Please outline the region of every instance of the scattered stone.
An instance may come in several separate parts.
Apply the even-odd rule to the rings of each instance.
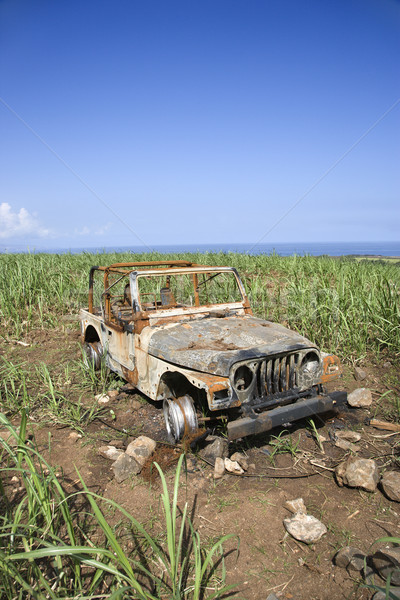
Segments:
[[[124,440],[120,439],[116,438],[118,439],[113,439],[108,442],[108,445],[113,446],[114,446],[119,449],[123,449],[125,446]]]
[[[305,506],[303,498],[299,498],[295,499],[286,501],[284,506],[291,512],[295,514],[298,513],[306,514],[307,512],[306,506]]]
[[[250,463],[252,464],[249,464],[248,470],[251,472],[254,472],[256,469],[256,465],[254,463]]]
[[[222,478],[225,472],[225,468],[224,459],[220,457],[215,458],[214,475],[214,479],[218,479]]]
[[[361,434],[355,431],[349,430],[343,430],[339,431],[336,431],[335,434],[336,437],[344,440],[352,442],[356,442],[360,441],[361,437]]]
[[[139,410],[141,408],[142,404],[137,400],[133,399],[130,404],[130,409],[133,411]]]
[[[111,445],[106,445],[108,446],[103,446],[99,448],[98,453],[103,457],[110,460],[115,461],[118,459],[121,454],[123,454],[122,450],[117,449],[116,447]]]
[[[73,431],[68,435],[68,439],[73,440],[71,441],[76,442],[83,437],[82,436],[82,435],[75,431]]]
[[[385,361],[383,364],[383,367],[386,368],[390,368],[392,365],[393,364],[389,361]]]
[[[390,587],[389,590],[390,594],[391,595],[387,596],[385,591],[380,591],[376,592],[372,598],[372,600],[387,600],[388,597],[391,600],[400,600],[400,587]]]
[[[269,595],[266,600],[279,600],[279,598],[275,595],[277,594],[272,593],[270,594]]]
[[[400,586],[400,547],[395,548],[387,548],[377,551],[370,559],[371,564],[381,577],[386,580],[391,575],[390,583],[395,586]]]
[[[323,535],[327,533],[327,529],[324,524],[314,517],[303,513],[296,513],[293,517],[284,519],[284,525],[289,534],[299,541],[310,544],[318,541]]]
[[[334,558],[334,564],[338,567],[360,572],[364,568],[365,564],[366,555],[362,551],[355,547],[347,546],[338,551]]]
[[[372,395],[370,390],[366,388],[358,388],[349,394],[347,401],[350,406],[358,408],[362,408],[371,406],[372,402]]]
[[[214,466],[217,457],[224,459],[228,457],[228,444],[227,440],[218,437],[213,441],[202,449],[199,453],[201,457]]]
[[[359,367],[355,367],[354,372],[355,379],[358,381],[363,381],[365,378],[366,380],[367,375],[366,371]]]
[[[146,436],[140,436],[130,443],[126,449],[126,454],[132,457],[143,467],[145,463],[154,451],[156,447],[156,442],[150,438]]]
[[[19,478],[17,476],[13,476],[11,479],[11,483],[19,483]]]
[[[119,395],[119,391],[117,390],[109,390],[108,393],[108,395],[110,399],[114,399]]]
[[[349,457],[347,460],[339,464],[336,469],[336,477],[338,485],[341,486],[346,485],[350,487],[359,487],[371,492],[375,491],[380,478],[378,468],[376,463],[373,459],[368,459]]]
[[[260,451],[264,454],[268,456],[270,456],[272,451],[271,450],[269,446],[262,446],[264,447],[260,447]]]
[[[116,480],[118,483],[122,483],[125,480],[132,475],[136,475],[140,473],[141,467],[136,460],[132,457],[124,453],[122,453],[119,457],[113,464],[112,468],[113,468]]]
[[[400,502],[400,472],[396,471],[386,471],[382,477],[381,481],[381,485],[385,494],[393,501]]]
[[[109,402],[110,401],[110,397],[106,393],[96,394],[95,399],[101,404],[105,404]]]
[[[0,430],[0,438],[10,446],[13,447],[17,447],[20,441],[16,438],[14,436],[8,429],[5,430]],[[18,434],[19,432],[19,428],[17,428],[16,430]]]
[[[236,462],[241,466],[244,471],[247,471],[249,467],[247,458],[244,454],[237,452],[235,452],[230,458],[230,460]]]
[[[337,447],[343,450],[348,451],[357,452],[361,449],[349,441],[348,440],[340,438],[336,440],[335,445]]]
[[[225,470],[236,474],[242,474],[245,472],[244,471],[237,461],[232,461],[232,460],[228,458],[225,458],[224,461]]]

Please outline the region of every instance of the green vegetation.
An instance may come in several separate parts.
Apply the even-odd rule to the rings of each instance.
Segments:
[[[38,451],[34,442],[26,441],[27,416],[23,410],[19,432],[0,413],[0,425],[8,430],[9,437],[0,438],[1,455],[0,460],[0,588],[4,599],[29,598],[36,600],[66,598],[101,598],[149,600],[165,599],[170,600],[228,598],[231,587],[224,585],[223,543],[233,536],[225,535],[217,541],[206,551],[187,513],[187,504],[180,510],[178,503],[178,493],[183,454],[178,462],[171,499],[164,474],[156,464],[162,483],[162,501],[165,523],[165,533],[160,540],[151,536],[143,526],[120,506],[89,491],[81,477],[81,492],[67,494],[53,469]],[[114,526],[110,525],[99,504],[119,513],[121,520]],[[20,487],[12,489],[16,479],[20,482]]]
[[[106,265],[114,262],[169,259],[184,259],[205,264],[235,266],[243,278],[254,312],[258,316],[283,323],[307,336],[324,350],[338,353],[343,358],[360,357],[371,351],[378,355],[385,347],[393,355],[400,353],[400,270],[397,265],[389,262],[358,261],[348,258],[339,259],[326,257],[299,256],[283,257],[274,254],[254,256],[233,253],[185,254],[174,255],[117,253],[92,254],[83,253],[78,255],[22,254],[0,255],[0,335],[7,339],[22,339],[31,328],[59,327],[62,316],[74,314],[87,303],[88,273],[92,265]]]

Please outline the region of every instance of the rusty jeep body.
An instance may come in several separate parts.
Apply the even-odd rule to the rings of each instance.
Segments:
[[[340,362],[334,355],[325,355],[305,337],[280,325],[253,316],[249,301],[237,271],[233,268],[198,265],[184,261],[121,263],[106,266],[95,266],[90,270],[88,308],[80,310],[81,336],[87,364],[99,368],[102,362],[151,399],[162,403],[168,434],[176,441],[197,430],[199,421],[218,417],[227,419],[228,438],[232,440],[269,430],[274,427],[327,411],[346,400],[346,394],[342,392],[325,393],[324,384],[340,375]]]

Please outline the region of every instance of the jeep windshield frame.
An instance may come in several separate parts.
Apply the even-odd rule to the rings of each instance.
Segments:
[[[232,267],[223,267],[198,266],[185,268],[175,267],[171,269],[157,269],[134,271],[130,273],[133,310],[161,316],[161,313],[173,311],[175,314],[180,311],[186,312],[189,310],[194,312],[208,310],[212,307],[233,309],[248,308],[249,304],[244,287],[236,270]],[[217,294],[215,289],[210,290],[210,286],[214,281],[219,289]],[[224,296],[225,292],[228,297]]]

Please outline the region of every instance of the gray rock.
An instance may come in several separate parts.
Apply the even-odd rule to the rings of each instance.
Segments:
[[[370,390],[366,388],[358,388],[349,394],[347,399],[348,403],[351,407],[362,408],[371,406],[372,402],[372,395]]]
[[[371,564],[381,577],[386,580],[390,574],[392,579],[390,579],[391,585],[400,586],[400,546],[395,548],[387,548],[377,551],[370,559]]]
[[[382,477],[381,481],[381,485],[386,495],[393,501],[400,502],[400,472],[396,471],[386,471]]]
[[[293,500],[290,500],[286,501],[284,506],[291,512],[295,514],[298,513],[302,513],[306,515],[307,511],[303,498],[300,497]]]
[[[372,600],[400,600],[400,587],[392,587],[392,585],[389,589],[389,596],[386,595],[386,592],[382,591],[380,591],[376,592],[372,598]]]
[[[121,483],[132,475],[136,475],[140,473],[141,467],[134,458],[124,453],[119,456],[119,458],[114,462],[112,467],[114,471],[115,477],[118,483]]]
[[[145,463],[154,451],[156,447],[156,442],[150,438],[146,436],[139,436],[128,445],[126,449],[126,454],[132,457],[143,467]]]
[[[347,546],[338,551],[334,558],[334,564],[339,567],[344,568],[351,570],[360,572],[365,567],[365,563],[366,555],[362,551],[355,547]]]
[[[289,534],[298,540],[309,544],[318,541],[327,531],[326,526],[313,516],[300,513],[296,513],[293,517],[284,519],[284,525]]]
[[[226,439],[220,438],[216,438],[213,442],[204,447],[199,453],[201,457],[214,466],[216,457],[224,459],[228,457],[228,443]]]
[[[340,438],[336,440],[335,445],[337,447],[345,451],[348,451],[357,452],[361,449],[348,440]]]
[[[232,460],[228,458],[225,458],[224,461],[225,470],[229,472],[234,473],[240,475],[244,473],[244,471],[237,461],[232,461]]]
[[[103,446],[99,448],[98,453],[103,457],[113,461],[117,460],[122,453],[123,455],[123,450],[118,450],[116,447],[109,445],[105,446]]]
[[[359,381],[366,379],[367,375],[366,371],[359,367],[355,367],[354,372],[355,379]]]
[[[3,430],[0,430],[0,438],[10,446],[13,447],[17,447],[19,443],[19,441],[16,437],[15,439],[14,435],[7,429]],[[17,433],[19,433],[19,428],[16,428]]]
[[[339,430],[335,432],[335,434],[336,438],[345,440],[351,442],[355,443],[359,441],[361,438],[361,434],[355,431],[349,430]]]
[[[239,452],[235,452],[230,458],[231,461],[237,462],[244,471],[248,471],[248,461],[245,455]]]
[[[266,600],[279,600],[279,598],[275,595],[277,594],[272,593],[270,594],[269,595]]]
[[[385,361],[383,364],[383,367],[386,368],[390,368],[392,365],[393,364],[389,361]]]
[[[338,465],[335,472],[338,485],[341,486],[345,485],[351,487],[361,488],[371,492],[375,491],[380,478],[378,468],[374,460],[351,457]]]
[[[225,468],[224,459],[220,457],[215,458],[214,475],[214,479],[218,479],[222,478],[225,472]]]

